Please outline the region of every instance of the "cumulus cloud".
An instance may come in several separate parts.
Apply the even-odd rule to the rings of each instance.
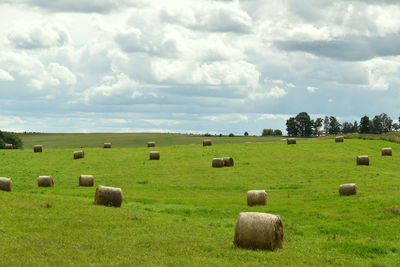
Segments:
[[[249,33],[251,32],[252,20],[250,16],[245,11],[241,10],[238,6],[214,3],[209,4],[205,3],[192,5],[181,8],[171,8],[162,10],[160,14],[161,17],[165,22],[178,24],[196,30],[216,32],[226,32]]]
[[[90,13],[108,13],[112,11],[128,7],[142,6],[145,5],[145,1],[139,0],[120,0],[116,1],[112,0],[87,0],[83,1],[79,0],[54,0],[50,1],[42,0],[3,0],[2,2],[16,3],[28,5],[41,8],[49,11],[58,12],[67,12]]]
[[[317,91],[319,89],[317,87],[307,86],[307,88],[306,88],[308,92],[313,93]]]
[[[8,72],[4,70],[0,69],[0,81],[11,81],[15,80],[13,76]]]
[[[14,29],[8,33],[7,37],[9,41],[14,47],[24,49],[40,49],[54,47],[59,47],[68,44],[70,41],[70,37],[68,32],[64,27],[59,25],[46,23],[47,24],[35,25],[30,25],[25,28],[21,29]]]

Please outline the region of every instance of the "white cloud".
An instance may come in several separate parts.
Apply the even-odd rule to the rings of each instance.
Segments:
[[[11,81],[15,80],[13,76],[8,72],[2,69],[0,69],[0,81]]]
[[[310,86],[306,86],[308,87],[306,88],[308,92],[313,93],[317,91],[318,89],[319,91],[319,88]]]
[[[55,24],[45,23],[40,24],[30,25],[23,25],[25,27],[15,28],[8,32],[7,38],[12,45],[17,48],[26,49],[40,49],[54,47],[59,47],[68,44],[70,41],[70,36],[68,31],[63,26]]]

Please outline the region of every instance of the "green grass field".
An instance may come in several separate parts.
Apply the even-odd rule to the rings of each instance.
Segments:
[[[217,144],[210,147],[202,147],[199,139],[190,139],[189,145],[173,145],[169,143],[157,148],[161,153],[161,161],[148,161],[149,148],[143,147],[142,141],[156,138],[144,136],[139,147],[115,147],[111,149],[96,148],[98,142],[92,144],[89,137],[85,142],[85,155],[85,159],[73,160],[70,138],[63,141],[39,139],[25,141],[25,150],[0,151],[0,176],[12,178],[14,185],[13,193],[0,191],[0,266],[87,265],[196,266],[305,266],[400,266],[400,260],[400,175],[399,171],[400,145],[381,140],[346,139],[344,143],[336,143],[331,139],[318,139],[298,140],[297,145],[288,145],[283,142],[263,142],[218,144],[217,137],[210,138]],[[270,251],[240,249],[233,246],[234,227],[239,213],[246,211],[266,212],[280,215],[284,224],[285,236],[282,250]],[[96,185],[105,185],[123,188],[124,201],[120,209],[93,205],[95,189],[77,187],[79,174],[94,174]],[[246,192],[253,189],[266,189],[269,195],[267,206],[247,207]],[[211,158],[231,155],[236,160],[233,168],[211,168]],[[358,195],[345,197],[338,196],[338,186],[343,183],[357,183]],[[55,188],[37,188],[38,175],[54,175]],[[370,155],[371,166],[355,166],[355,155]],[[31,145],[39,141],[45,145],[43,153],[32,153]],[[379,150],[383,147],[393,147],[393,157],[382,157]],[[77,138],[74,144],[84,143]]]
[[[40,144],[48,148],[89,148],[98,148],[102,147],[104,143],[111,142],[113,147],[145,147],[148,141],[155,141],[158,146],[186,145],[193,144],[201,144],[203,139],[212,139],[214,144],[225,143],[234,143],[257,142],[276,141],[283,138],[280,136],[272,137],[250,136],[247,137],[241,136],[230,137],[226,136],[221,137],[217,136],[206,137],[199,135],[170,134],[148,133],[90,133],[88,134],[82,133],[76,134],[22,134],[20,135],[24,142],[24,149],[31,149],[33,145]]]

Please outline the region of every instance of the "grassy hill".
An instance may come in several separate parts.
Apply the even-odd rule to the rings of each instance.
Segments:
[[[146,133],[78,133],[76,134],[22,134],[19,136],[23,139],[25,149],[31,149],[33,145],[40,144],[47,148],[70,148],[89,147],[94,148],[102,147],[104,143],[111,142],[114,147],[145,147],[148,141],[155,141],[158,146],[187,145],[190,144],[201,144],[203,139],[212,139],[214,144],[223,143],[234,143],[255,142],[276,141],[281,139],[283,137],[271,137],[249,136],[248,137],[240,136],[231,137],[225,136],[220,137],[216,136],[206,137],[198,135],[172,134]]]
[[[85,148],[85,159],[72,160],[73,148],[83,143],[87,146],[97,147],[106,141],[118,142],[102,137],[97,140],[82,140],[77,134],[75,142],[65,140],[59,148],[51,148],[56,141],[41,140],[45,147],[43,153],[33,153],[31,149],[6,151],[0,150],[0,176],[13,178],[14,190],[10,193],[0,191],[0,265],[130,265],[154,266],[158,265],[215,266],[257,265],[284,266],[312,265],[317,266],[400,266],[400,246],[398,230],[400,223],[399,173],[400,145],[381,140],[346,139],[344,143],[335,143],[330,139],[299,140],[297,144],[288,146],[283,142],[231,143],[202,147],[199,143],[201,139],[187,137],[195,145],[167,146],[168,137],[144,136],[137,146],[107,149]],[[234,227],[239,213],[245,211],[255,211],[279,214],[283,220],[285,232],[283,248],[274,252],[239,249],[233,246]],[[121,209],[93,205],[95,188],[77,187],[79,174],[94,174],[95,183],[122,188],[124,199]],[[269,203],[265,206],[247,207],[246,192],[253,189],[267,189]],[[148,148],[143,147],[143,142],[150,139],[167,145],[155,148],[161,152],[161,161],[148,161]],[[231,155],[236,160],[233,168],[211,168],[211,158]],[[338,194],[338,186],[343,183],[358,183],[358,195],[341,198]],[[38,188],[36,180],[39,175],[54,175],[55,188]],[[355,157],[362,154],[370,156],[371,166],[356,166]],[[380,148],[390,146],[394,149],[393,157],[381,157]],[[127,136],[125,141],[131,145],[136,140]],[[28,148],[39,140],[29,141],[25,140]]]

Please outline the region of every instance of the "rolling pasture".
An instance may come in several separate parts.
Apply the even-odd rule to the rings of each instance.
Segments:
[[[220,137],[211,137],[214,145],[206,147],[201,146],[202,137],[192,137],[173,135],[141,135],[140,142],[132,136],[119,135],[81,135],[51,135],[25,136],[25,150],[0,150],[0,177],[13,178],[13,192],[0,192],[0,265],[131,265],[154,266],[164,265],[209,266],[255,266],[259,265],[278,266],[312,265],[317,266],[400,266],[400,163],[400,145],[381,140],[345,139],[344,143],[336,143],[331,139],[299,139],[296,145],[288,145],[284,142],[252,137],[224,137],[235,143],[224,143]],[[284,227],[283,249],[268,251],[237,248],[232,244],[235,225],[239,213],[246,211],[264,212],[281,215]],[[120,208],[93,205],[96,185],[119,187],[123,192],[123,202]],[[268,205],[248,207],[246,203],[246,192],[255,189],[266,189],[268,193]],[[235,167],[211,168],[211,158],[229,156],[235,160]],[[356,183],[358,188],[357,195],[343,197],[338,194],[339,184]],[[41,188],[37,187],[37,178],[41,175],[52,175],[55,180],[55,188]],[[95,187],[78,187],[78,177],[82,174],[94,175]],[[370,166],[356,166],[356,155],[370,155]],[[73,151],[84,146],[85,159],[73,160]],[[159,150],[161,157],[159,161],[148,160],[150,150]],[[382,147],[393,147],[393,157],[381,157]],[[44,144],[43,153],[33,153],[33,144]],[[146,141],[157,141],[157,148],[145,148]],[[113,149],[100,148],[105,141],[113,143]]]

